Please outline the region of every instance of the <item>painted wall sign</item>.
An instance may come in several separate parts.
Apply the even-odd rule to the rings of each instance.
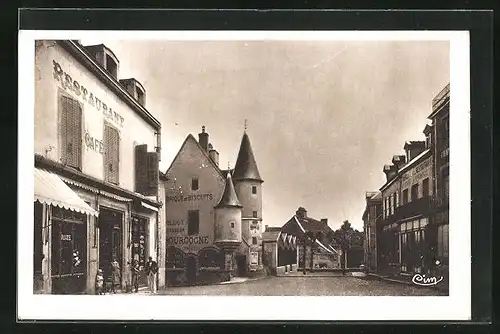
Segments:
[[[104,145],[102,141],[97,139],[97,138],[92,137],[87,131],[84,135],[84,141],[87,147],[101,154],[104,154]]]
[[[185,228],[166,228],[166,231],[172,233],[185,233]]]
[[[175,226],[183,226],[184,224],[184,220],[167,220],[166,225]]]
[[[414,168],[407,171],[402,177],[402,183],[401,185],[402,189],[408,188],[414,183],[427,177],[431,177],[431,165],[429,157]]]
[[[71,239],[72,241],[71,234],[61,234],[61,241],[71,241]]]
[[[178,236],[176,237],[168,237],[167,240],[167,244],[181,245],[198,244],[209,244],[209,237],[207,236]]]
[[[72,92],[77,96],[82,98],[86,102],[93,107],[98,111],[102,112],[105,118],[106,119],[111,121],[122,127],[124,122],[124,118],[96,96],[77,81],[72,78],[68,73],[64,71],[59,63],[53,60],[53,75],[56,80],[60,82],[62,87],[66,90]]]
[[[177,202],[196,201],[209,200],[213,200],[213,194],[209,193],[208,194],[188,195],[182,196],[184,195],[174,196],[167,196],[166,201],[169,202]]]

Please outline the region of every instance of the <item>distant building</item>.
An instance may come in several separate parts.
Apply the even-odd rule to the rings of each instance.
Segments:
[[[204,126],[197,141],[192,135],[188,135],[165,175],[167,180],[164,184],[166,209],[167,284],[199,284],[229,279],[231,275],[245,276],[262,270],[262,182],[246,130],[243,135],[237,160],[234,169],[221,169],[219,165],[218,153],[209,142],[209,136]]]
[[[145,90],[136,79],[119,80],[119,60],[106,45],[83,46],[75,40],[41,40],[35,42],[34,184],[34,292],[58,294],[94,294],[94,282],[98,269],[103,270],[107,286],[111,283],[111,261],[116,259],[120,267],[120,280],[118,288],[125,290],[130,283],[130,262],[136,258],[142,266],[149,255],[157,259],[157,249],[161,247],[157,237],[161,204],[158,199],[159,167],[161,144],[161,125],[145,108]],[[139,284],[146,285],[146,275],[140,275]]]
[[[328,225],[327,219],[317,220],[307,216],[306,208],[300,207],[292,218],[281,227],[279,231],[275,228],[267,228],[264,237],[264,264],[272,272],[284,273],[291,270],[300,269],[313,270],[316,269],[329,269],[338,268],[340,264],[340,252],[333,239],[333,231]]]
[[[375,192],[367,192],[365,196],[366,203],[366,207],[362,217],[364,224],[364,263],[368,271],[372,272],[376,272],[378,267],[378,258],[377,254],[378,250],[377,245],[377,230],[378,224],[382,219],[382,195],[380,191]]]

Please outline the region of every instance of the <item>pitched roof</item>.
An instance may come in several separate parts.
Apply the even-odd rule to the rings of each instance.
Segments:
[[[210,157],[206,151],[201,147],[199,143],[192,134],[189,134],[184,141],[176,155],[172,161],[169,167],[165,173],[165,175],[167,175],[180,154],[180,153],[189,140],[195,141],[194,142],[202,154],[207,158],[209,162],[215,169],[218,173],[220,175],[225,178],[226,176]]]
[[[303,218],[301,218],[297,217],[305,231],[307,232],[309,231],[314,233],[321,232],[326,233],[332,231],[332,229],[326,224],[322,222],[315,219],[309,217]]]
[[[223,193],[218,203],[214,208],[232,207],[241,208],[242,206],[239,200],[235,191],[233,183],[231,177],[231,173],[226,173],[226,181]]]
[[[263,182],[260,176],[255,159],[248,135],[244,132],[241,143],[233,175],[233,180],[253,180]]]
[[[262,236],[262,240],[265,241],[277,241],[278,238],[281,232],[279,231],[281,230],[276,231],[274,230],[270,231],[268,230],[264,232],[263,232]]]

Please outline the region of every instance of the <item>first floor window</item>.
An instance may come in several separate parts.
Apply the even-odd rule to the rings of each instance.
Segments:
[[[68,96],[60,94],[60,120],[59,127],[61,142],[60,158],[62,163],[69,166],[81,170],[82,164],[82,107],[78,101]]]
[[[256,186],[252,186],[252,194],[257,194],[257,187]]]
[[[256,245],[257,243],[257,238],[256,237],[252,237],[252,244]]]
[[[194,235],[199,233],[199,210],[189,210],[188,213],[188,235]]]
[[[195,191],[199,189],[199,179],[197,177],[193,177],[195,178],[192,178],[191,188],[194,192]]]

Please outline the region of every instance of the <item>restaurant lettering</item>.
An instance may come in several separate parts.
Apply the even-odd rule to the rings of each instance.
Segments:
[[[90,135],[87,131],[84,136],[84,141],[87,147],[101,154],[104,154],[104,146],[103,142],[91,136]]]
[[[105,119],[112,121],[122,127],[123,127],[124,119],[122,116],[105,103],[77,81],[72,78],[68,73],[64,71],[59,63],[53,60],[53,75],[55,79],[61,83],[61,85],[64,89],[74,93],[77,96],[82,98],[86,102],[93,107],[104,114]]]
[[[168,237],[167,240],[167,244],[181,245],[198,244],[209,244],[209,240],[208,236],[184,236],[182,237]]]
[[[172,233],[183,233],[185,232],[185,228],[167,228],[166,231]]]
[[[196,195],[188,195],[182,196],[184,195],[174,196],[167,196],[167,199],[166,197],[167,202],[177,202],[196,201],[209,200],[213,200],[213,194],[200,194]]]

